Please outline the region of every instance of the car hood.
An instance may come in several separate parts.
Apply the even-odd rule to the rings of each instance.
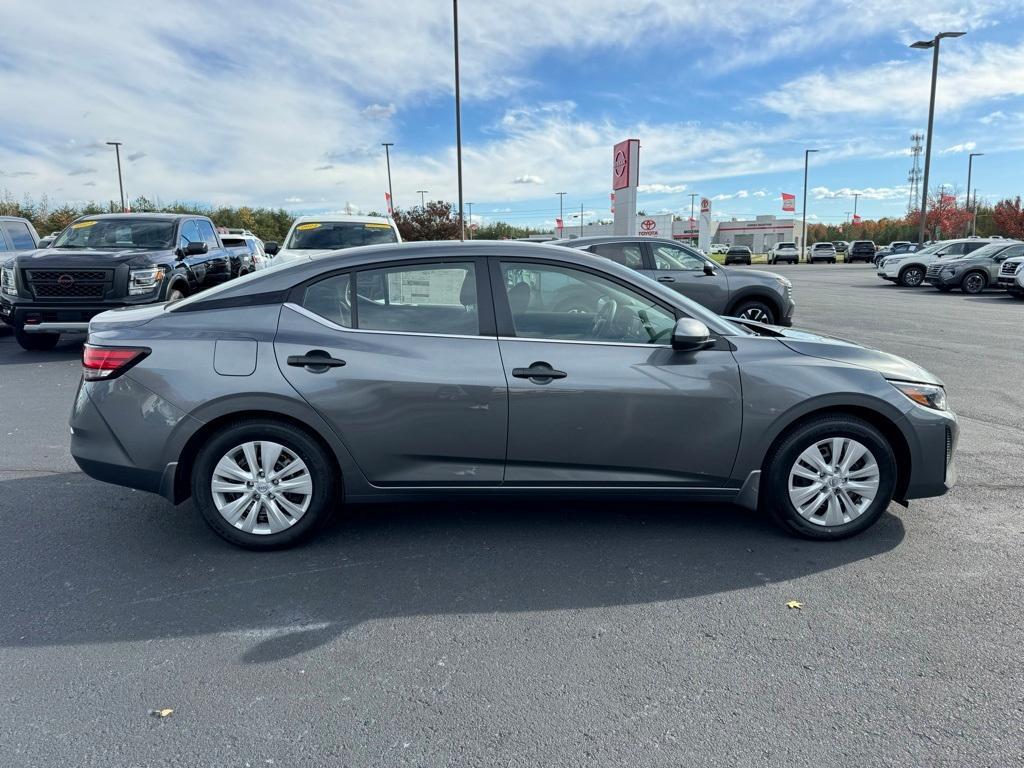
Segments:
[[[766,329],[782,343],[795,352],[808,356],[851,364],[877,371],[887,379],[942,385],[941,380],[915,363],[895,355],[859,345],[853,342],[804,330],[765,325],[744,321],[744,325]]]
[[[103,265],[115,266],[119,264],[134,262],[151,264],[155,261],[165,261],[169,258],[173,258],[171,249],[134,249],[114,250],[92,249],[64,249],[47,248],[19,254],[15,259],[20,268],[79,268]]]

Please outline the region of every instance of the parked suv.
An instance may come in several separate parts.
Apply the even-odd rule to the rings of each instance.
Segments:
[[[895,282],[904,287],[917,287],[924,283],[928,266],[936,260],[957,258],[971,253],[996,240],[979,238],[965,238],[961,239],[941,241],[913,253],[891,255],[882,259],[878,264],[877,273],[879,278]]]
[[[833,244],[836,250],[837,254],[847,254],[851,245],[846,241],[833,241]]]
[[[175,504],[188,498],[214,532],[238,546],[263,550],[287,546],[314,535],[343,504],[423,499],[512,498],[528,509],[532,499],[600,494],[602,498],[733,502],[775,517],[788,532],[822,541],[862,533],[882,516],[892,502],[945,494],[956,480],[957,423],[939,379],[908,360],[836,339],[724,318],[628,268],[574,249],[535,244],[490,241],[417,243],[357,249],[254,273],[180,303],[112,312],[93,318],[83,356],[83,381],[71,414],[70,455],[93,478],[164,495]],[[575,283],[604,298],[596,315],[557,307],[555,293]],[[167,526],[165,535],[191,536],[183,527]]]
[[[724,262],[726,265],[733,264],[743,264],[750,265],[752,262],[752,251],[748,246],[733,245],[728,248],[725,254]]]
[[[24,218],[9,216],[0,216],[0,262],[4,261],[15,252],[33,250],[43,246],[39,245],[40,239],[32,223]]]
[[[781,262],[796,264],[799,260],[799,251],[795,242],[780,242],[773,247],[770,257],[771,264],[777,264]]]
[[[885,258],[891,255],[903,255],[919,251],[919,244],[902,241],[880,249],[876,251],[873,262],[876,266]]]
[[[875,243],[870,240],[858,240],[852,242],[850,246],[845,259],[846,263],[853,263],[857,261],[861,261],[869,264],[873,263],[876,252]]]
[[[933,262],[927,267],[926,282],[943,292],[958,287],[965,293],[972,294],[980,293],[990,286],[998,285],[1000,267],[1007,258],[1024,256],[1024,243],[1012,240],[999,240],[982,247],[963,257]]]
[[[1024,257],[1009,257],[1002,264],[998,276],[998,285],[1006,290],[1012,295],[1017,298],[1024,298]]]
[[[767,271],[729,269],[698,253],[694,249],[666,239],[602,236],[591,236],[569,240],[557,241],[553,244],[584,250],[632,269],[684,295],[717,313],[778,325],[791,326],[795,306],[792,296],[792,283],[784,277]],[[579,307],[582,311],[595,313],[599,307],[600,296],[590,295],[584,298],[566,297],[557,306],[568,306],[574,301],[580,302]]]
[[[231,279],[230,256],[222,245],[210,219],[201,215],[147,214],[92,215],[76,219],[47,249],[25,252],[4,263],[0,279],[0,318],[14,328],[16,340],[26,350],[51,350],[58,342],[61,334],[86,332],[89,320],[98,313],[113,308],[176,300]]]
[[[815,242],[808,251],[808,259],[811,264],[821,261],[828,263],[835,264],[837,259],[837,253],[834,245],[830,242]]]
[[[393,219],[377,216],[325,215],[300,217],[294,221],[282,248],[277,242],[269,241],[264,244],[265,253],[272,258],[273,265],[308,257],[317,257],[341,249],[369,245],[401,243],[401,236]]]

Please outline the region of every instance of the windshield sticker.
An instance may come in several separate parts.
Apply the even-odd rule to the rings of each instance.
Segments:
[[[89,221],[85,221],[76,223],[71,225],[71,229],[81,229],[91,227],[97,224],[99,222],[96,220]]]
[[[390,224],[374,223],[367,223],[363,226],[368,229],[391,229]]]
[[[296,226],[297,231],[305,231],[315,229],[320,227],[323,225],[320,223],[307,223]]]

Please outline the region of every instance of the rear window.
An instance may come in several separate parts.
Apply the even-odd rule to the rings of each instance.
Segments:
[[[797,247],[795,242],[782,242],[777,245],[778,248],[791,248],[795,249]]]
[[[813,247],[818,250],[830,250],[835,247],[830,243],[816,243]]]
[[[292,250],[335,250],[368,245],[392,243],[398,242],[394,230],[389,224],[372,222],[307,222],[295,226],[284,248]]]

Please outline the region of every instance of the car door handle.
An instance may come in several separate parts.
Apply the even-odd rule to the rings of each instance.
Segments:
[[[657,282],[667,283],[671,283],[676,281],[674,277],[670,276],[661,276],[657,278]]]
[[[567,373],[562,371],[556,370],[546,362],[539,361],[533,363],[529,368],[513,368],[512,375],[517,378],[524,378],[534,380],[543,380],[545,384],[547,380],[562,379],[567,377]]]
[[[320,350],[312,350],[303,355],[293,355],[287,357],[287,365],[295,367],[304,367],[311,372],[320,373],[324,372],[331,368],[341,367],[346,365],[346,361],[331,357],[326,351]]]

